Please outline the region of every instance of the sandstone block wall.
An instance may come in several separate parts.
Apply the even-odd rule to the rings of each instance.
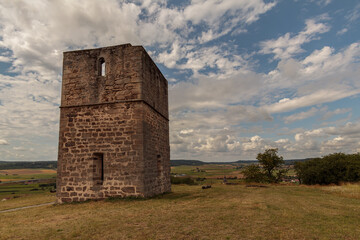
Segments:
[[[167,81],[142,47],[126,44],[124,45],[95,49],[68,52],[64,53],[59,142],[57,188],[57,197],[59,202],[83,201],[89,199],[99,199],[111,196],[141,196],[146,197],[170,191],[170,162]],[[105,62],[105,74],[102,73],[102,62]]]

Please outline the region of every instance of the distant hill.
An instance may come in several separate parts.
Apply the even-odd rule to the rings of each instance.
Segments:
[[[172,166],[189,165],[194,165],[198,166],[201,165],[210,164],[199,160],[188,160],[180,159],[178,160],[170,160],[171,167]]]
[[[0,161],[0,170],[11,169],[33,169],[37,168],[48,169],[56,169],[57,167],[57,161],[42,161],[24,162],[16,162],[4,161]]]
[[[189,165],[196,166],[194,165],[200,166],[198,165],[215,164],[232,164],[236,165],[243,164],[251,164],[258,163],[258,160],[240,160],[232,162],[206,162],[198,160],[188,160],[183,159],[179,160],[171,160],[171,166]],[[292,165],[296,162],[306,161],[312,158],[308,158],[304,159],[293,159],[285,160],[285,165]]]
[[[307,158],[305,159],[293,159],[283,160],[285,161],[285,165],[292,165],[296,162],[300,162],[305,161],[310,159],[312,158]],[[258,160],[240,160],[232,163],[241,164],[249,164],[258,163]]]
[[[249,164],[258,163],[258,161],[256,160],[239,160],[231,163],[240,164]]]
[[[306,158],[304,159],[293,159],[285,160],[285,165],[292,165],[296,163],[294,162],[301,162],[306,161],[314,158]]]
[[[27,168],[32,169],[36,168],[49,169],[56,169],[57,167],[57,161],[46,161],[20,162],[0,161],[0,170],[11,169],[25,169]],[[171,167],[172,166],[177,166],[184,165],[197,166],[209,164],[236,164],[234,165],[243,164],[251,164],[259,162],[256,160],[240,160],[233,162],[206,162],[198,160],[193,160],[179,159],[177,160],[170,160]],[[287,165],[291,165],[295,163],[296,162],[309,160],[311,158],[306,158],[308,159],[293,159],[285,160],[285,164]]]

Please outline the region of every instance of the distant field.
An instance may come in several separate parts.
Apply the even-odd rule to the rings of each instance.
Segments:
[[[184,174],[190,177],[197,178],[197,177],[206,178],[223,178],[224,176],[231,177],[238,177],[238,178],[242,177],[242,175],[240,171],[241,170],[236,168],[236,166],[232,165],[224,165],[210,164],[206,164],[208,165],[196,166],[181,166],[171,167],[171,173],[174,174],[181,175],[179,174]]]
[[[56,176],[56,170],[50,169],[9,169],[5,170],[0,170],[0,181],[4,182],[7,181],[25,180],[34,179],[42,179],[55,178]]]

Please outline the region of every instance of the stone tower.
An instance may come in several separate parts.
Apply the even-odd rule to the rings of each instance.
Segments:
[[[63,74],[60,119],[57,186],[57,198],[59,203],[104,198],[112,196],[133,196],[148,197],[170,191],[170,160],[168,106],[168,86],[167,81],[142,46],[133,46],[129,44],[85,50],[65,52],[63,60]]]

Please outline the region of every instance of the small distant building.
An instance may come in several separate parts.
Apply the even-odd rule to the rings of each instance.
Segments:
[[[100,199],[112,196],[126,197],[131,196],[148,197],[166,192],[171,191],[170,175],[169,121],[168,116],[168,83],[160,71],[142,46],[133,46],[129,44],[117,46],[66,52],[63,58],[63,74],[60,116],[57,186],[57,199],[58,203],[77,201],[84,201],[90,199]]]

